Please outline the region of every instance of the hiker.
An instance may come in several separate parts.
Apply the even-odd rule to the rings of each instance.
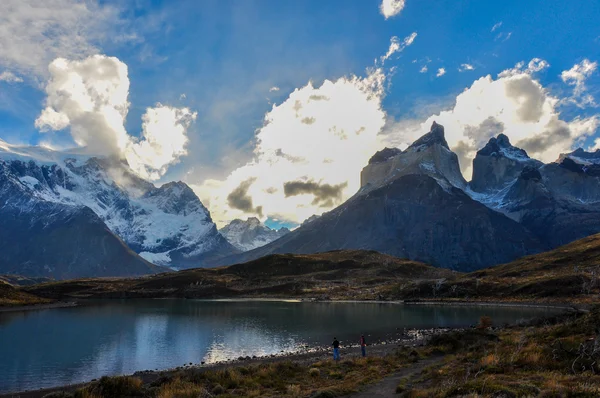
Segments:
[[[364,335],[361,335],[360,341],[361,351],[362,357],[366,357],[366,344],[367,346],[366,340]]]
[[[335,336],[332,344],[333,348],[333,359],[337,361],[341,358],[340,357],[339,350],[340,344],[336,337]]]

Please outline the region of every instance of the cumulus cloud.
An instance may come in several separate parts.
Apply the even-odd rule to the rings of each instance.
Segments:
[[[512,68],[507,69],[499,73],[497,77],[505,77],[526,74],[530,75],[530,74],[542,71],[542,70],[546,69],[551,65],[546,61],[539,58],[534,58],[526,64],[524,61],[519,62]]]
[[[406,37],[401,41],[397,36],[393,36],[390,40],[390,45],[388,50],[386,54],[380,57],[380,60],[382,64],[394,54],[397,53],[402,52],[404,49],[412,44],[417,36],[417,32],[413,32],[412,34]]]
[[[475,69],[473,65],[466,63],[462,64],[461,65],[458,69],[459,72],[470,71],[471,71]]]
[[[419,71],[419,73],[425,73],[429,70],[428,69],[427,65],[424,65]]]
[[[437,72],[436,77],[440,77],[446,74],[446,72],[445,68],[439,68]]]
[[[380,11],[383,16],[387,19],[394,16],[398,15],[402,11],[405,6],[405,0],[382,0],[380,7]]]
[[[531,156],[546,162],[554,161],[559,153],[569,151],[598,128],[599,118],[594,116],[566,121],[561,118],[559,107],[560,99],[552,95],[532,74],[547,67],[547,62],[536,58],[526,65],[522,63],[508,73],[502,73],[495,79],[490,75],[479,78],[473,84],[458,95],[452,108],[427,117],[424,121],[416,121],[412,123],[394,124],[384,133],[384,140],[398,145],[411,142],[427,131],[434,120],[445,126],[446,138],[450,147],[458,153],[461,167],[466,177],[470,179],[472,160],[477,152],[490,138],[502,132],[510,138],[512,143],[525,149]]]
[[[381,69],[370,69],[364,77],[343,77],[336,80],[325,80],[319,87],[310,83],[293,91],[283,103],[276,105],[265,115],[264,124],[257,132],[253,160],[236,169],[225,180],[207,180],[194,188],[202,200],[210,202],[213,219],[221,226],[230,220],[257,213],[255,209],[260,208],[264,217],[275,217],[285,221],[301,222],[314,214],[320,214],[345,200],[355,193],[360,186],[360,172],[374,152],[382,148],[378,133],[385,124],[385,114],[380,106],[384,91],[385,77]],[[233,194],[232,199],[241,197],[252,200],[229,203],[229,197]]]
[[[0,75],[0,81],[3,81],[9,83],[19,83],[24,82],[22,78],[9,71],[3,71]]]
[[[280,90],[280,88],[276,86],[274,86],[270,88],[269,91],[270,92],[276,92]]]
[[[50,79],[45,90],[47,95],[45,108],[35,122],[36,127],[43,132],[60,130],[68,128],[77,145],[88,148],[89,153],[115,155],[126,158],[133,170],[144,178],[159,179],[165,172],[169,165],[177,161],[179,157],[186,154],[187,129],[192,121],[196,118],[196,114],[185,108],[175,108],[159,104],[152,108],[148,108],[142,118],[142,136],[138,139],[129,135],[124,126],[129,107],[128,97],[129,91],[128,67],[117,58],[100,55],[95,55],[80,61],[72,61],[62,58],[55,59],[49,66]]]
[[[573,96],[568,100],[580,107],[591,106],[595,106],[595,99],[587,92],[586,81],[597,69],[597,62],[592,62],[588,59],[584,59],[581,63],[575,64],[572,68],[561,73],[561,77],[562,81],[569,85],[574,86],[573,91]]]
[[[110,25],[117,23],[119,19],[118,10],[106,5],[100,5],[95,1],[59,0],[18,0],[18,1],[0,1],[0,65],[22,75],[44,77],[48,75],[47,65],[56,57],[66,57],[80,59],[98,52],[95,42],[99,41]]]

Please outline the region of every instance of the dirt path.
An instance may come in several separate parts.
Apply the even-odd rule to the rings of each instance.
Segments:
[[[378,398],[399,397],[396,393],[396,388],[402,379],[406,379],[411,380],[415,378],[427,367],[442,362],[442,357],[435,357],[423,360],[416,363],[412,366],[395,373],[385,378],[378,383],[366,385],[362,391],[345,396],[347,398]]]

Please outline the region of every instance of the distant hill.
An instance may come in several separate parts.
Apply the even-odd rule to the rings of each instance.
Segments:
[[[206,298],[233,298],[237,297],[387,300],[436,300],[597,302],[600,294],[600,233],[548,252],[524,257],[513,262],[470,273],[460,273],[367,250],[344,250],[305,255],[289,254],[270,255],[253,261],[215,269],[193,269],[128,279],[124,278],[85,279],[44,283],[25,287],[20,290],[42,297],[56,299],[163,297]]]

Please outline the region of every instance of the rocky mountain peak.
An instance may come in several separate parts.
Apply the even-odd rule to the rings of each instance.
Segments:
[[[260,222],[258,218],[250,216],[247,220],[235,219],[218,231],[227,239],[227,241],[239,250],[246,251],[254,249],[265,245],[285,235],[290,232],[286,227],[279,230],[272,229]]]
[[[511,144],[507,135],[501,133],[496,137],[492,137],[484,147],[477,152],[477,155],[486,156],[494,156],[498,157],[503,156],[514,160],[523,161],[530,159],[526,151]]]
[[[389,148],[387,147],[375,153],[370,159],[368,163],[369,164],[379,163],[387,161],[389,159],[402,153],[401,149],[395,148]]]
[[[568,158],[577,163],[584,165],[596,164],[600,165],[600,148],[593,152],[586,152],[583,148],[579,148],[574,151],[570,153],[565,153],[560,155],[557,162],[560,163],[566,158]]]
[[[439,144],[447,149],[450,149],[445,138],[444,127],[434,121],[429,132],[424,135],[415,141],[406,151],[420,151],[426,148],[435,144]]]
[[[518,178],[526,167],[530,167],[536,169],[542,166],[542,162],[530,158],[524,149],[513,146],[510,142],[509,138],[504,134],[500,134],[496,137],[492,137],[484,147],[478,151],[473,163],[473,178],[469,185],[472,190],[476,192],[492,192],[501,190]]]

